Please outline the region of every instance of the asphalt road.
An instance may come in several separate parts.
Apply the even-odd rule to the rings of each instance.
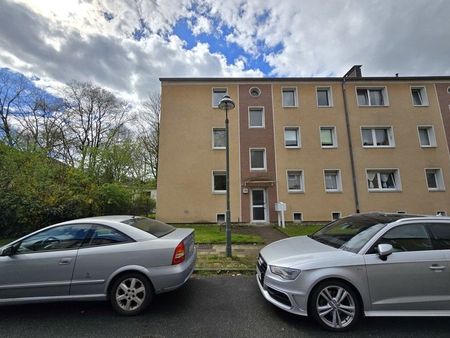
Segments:
[[[193,277],[184,287],[171,293],[158,295],[147,311],[142,315],[135,317],[122,317],[114,313],[106,302],[75,302],[10,306],[0,307],[0,337],[175,337],[179,338],[190,337],[291,337],[332,336],[307,319],[290,314],[276,308],[264,300],[260,293],[253,276],[217,276],[213,277]],[[366,318],[351,332],[336,336],[345,337],[379,336],[388,337],[448,337],[450,330],[450,318]]]

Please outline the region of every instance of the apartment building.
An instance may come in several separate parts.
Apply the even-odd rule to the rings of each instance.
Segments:
[[[431,214],[450,213],[450,77],[362,77],[361,66],[355,66],[342,77],[312,78],[161,78],[162,92],[157,218],[167,222],[224,222],[226,205],[225,156],[225,112],[218,108],[218,102],[227,93],[237,106],[229,112],[229,127],[231,222],[260,223],[276,222],[275,202],[286,202],[286,220],[295,222],[308,221],[325,221],[358,212],[380,211]]]

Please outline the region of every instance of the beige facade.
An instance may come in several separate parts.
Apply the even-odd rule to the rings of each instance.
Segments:
[[[224,125],[225,112],[213,106],[213,97],[227,92],[237,105],[230,113],[230,168],[231,222],[275,222],[277,218],[274,206],[276,202],[286,202],[286,221],[323,221],[357,212],[379,211],[430,214],[441,212],[450,213],[450,156],[444,122],[449,105],[442,107],[449,98],[435,89],[450,82],[450,78],[439,77],[403,78],[369,78],[349,76],[343,78],[211,79],[162,79],[162,102],[158,188],[157,219],[173,223],[198,222],[214,222],[223,220],[226,205],[223,176],[225,169],[225,149],[214,146],[214,127],[219,135]]]

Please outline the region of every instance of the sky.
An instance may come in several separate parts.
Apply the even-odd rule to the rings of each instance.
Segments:
[[[286,77],[341,76],[354,64],[362,65],[363,76],[426,75],[450,75],[450,0],[224,0],[220,2],[215,0],[0,0],[0,68],[7,68],[26,75],[39,87],[52,90],[72,80],[90,81],[111,91],[120,97],[131,102],[141,102],[151,93],[160,90],[160,77]]]

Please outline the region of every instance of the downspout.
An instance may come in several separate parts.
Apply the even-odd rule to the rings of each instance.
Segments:
[[[347,132],[348,141],[349,147],[349,151],[351,167],[352,179],[354,195],[356,213],[360,213],[360,209],[358,193],[357,187],[356,174],[354,158],[352,142],[351,132],[347,102],[346,95],[346,91],[345,86],[347,73],[342,79],[341,85],[343,98],[345,117]]]

